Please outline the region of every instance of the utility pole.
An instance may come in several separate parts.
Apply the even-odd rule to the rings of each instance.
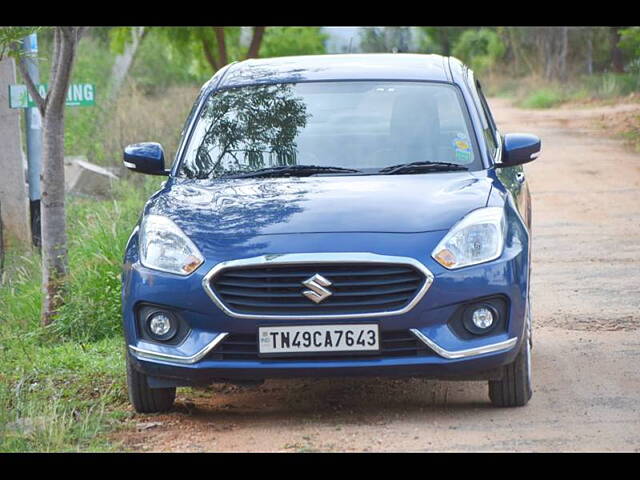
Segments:
[[[41,243],[40,209],[41,193],[40,179],[42,168],[42,119],[38,107],[25,108],[28,170],[28,177],[32,238],[33,245],[39,247]],[[38,85],[40,81],[37,57],[38,50],[37,41],[37,33],[24,37],[23,46],[24,56],[21,60],[34,84]]]

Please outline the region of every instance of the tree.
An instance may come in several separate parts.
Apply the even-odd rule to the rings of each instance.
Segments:
[[[621,39],[619,45],[622,50],[626,53],[631,60],[628,65],[629,71],[636,73],[640,73],[640,27],[629,27],[620,30]]]
[[[166,52],[166,56],[175,59],[188,59],[189,66],[187,75],[199,77],[208,76],[230,62],[261,56],[273,57],[278,56],[314,54],[324,53],[327,36],[319,27],[159,27],[145,27],[143,31],[140,27],[115,27],[110,29],[111,48],[122,60],[123,68],[119,70],[118,79],[122,79],[129,67],[135,69],[131,62],[137,62],[133,57],[140,48],[142,42],[154,42],[154,47],[157,51]],[[115,77],[110,83],[116,85],[121,83]],[[138,49],[134,50],[134,45],[137,40]],[[126,58],[131,61],[125,63]]]
[[[231,61],[247,58],[253,58],[258,56],[264,35],[266,27],[260,26],[253,27],[251,38],[248,47],[244,47],[241,42],[241,27],[228,27],[212,26],[210,27],[155,27],[162,31],[166,40],[179,50],[190,47],[195,44],[200,46],[201,51],[211,71],[215,72]]]
[[[360,31],[360,47],[363,52],[368,53],[403,52],[407,53],[410,49],[411,33],[409,27],[363,27]]]
[[[539,50],[541,63],[545,66],[544,71],[544,75],[547,80],[551,80],[555,79],[566,80],[567,76],[567,58],[569,45],[568,36],[568,31],[569,27],[564,26],[562,27],[539,27],[538,34]]]
[[[110,99],[116,98],[119,90],[126,77],[141,43],[149,30],[144,27],[116,27],[113,31],[114,42],[122,46],[114,62],[109,84],[108,95]],[[121,38],[126,35],[128,38]]]
[[[470,27],[459,27],[444,26],[440,27],[419,27],[423,35],[423,40],[422,42],[423,46],[429,45],[431,49],[431,43],[435,43],[435,51],[432,53],[438,53],[447,56],[451,55],[455,44],[460,35]],[[428,42],[424,37],[427,37],[430,41]]]
[[[624,67],[623,52],[619,45],[621,37],[620,32],[621,27],[609,27],[610,35],[611,60],[611,64],[612,70],[616,73],[624,73]]]
[[[488,28],[482,28],[478,30],[472,29],[464,31],[456,43],[452,53],[466,63],[478,73],[482,73],[493,68],[498,61],[502,58],[505,53],[506,48],[499,35],[494,31]]]
[[[326,50],[325,45],[328,35],[321,32],[321,27],[269,27],[266,31],[260,51],[260,56],[265,57],[271,57],[295,55],[306,55],[323,54]]]
[[[560,26],[562,27],[503,27],[498,30],[506,44],[507,50],[506,54],[507,68],[512,60],[514,73],[536,74],[542,76],[547,80],[567,80],[569,72],[569,62],[572,56],[577,59],[587,58],[587,70],[593,67],[593,48],[589,49],[589,45],[593,46],[593,31],[582,32],[582,28]],[[584,33],[590,34],[585,39]]]
[[[29,75],[23,62],[17,62],[29,92],[35,102],[43,120],[43,170],[41,176],[42,199],[41,204],[42,279],[43,301],[41,313],[42,323],[46,326],[53,321],[63,301],[63,291],[68,269],[65,205],[64,161],[64,119],[66,99],[78,43],[85,27],[66,27],[54,27],[53,53],[47,94],[43,97]],[[7,42],[13,56],[20,56],[20,41],[15,36],[11,37],[12,32],[5,31],[6,36],[0,37],[0,42]]]

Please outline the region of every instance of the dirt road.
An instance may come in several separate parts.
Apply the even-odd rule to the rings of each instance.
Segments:
[[[543,138],[543,153],[539,160],[525,167],[533,195],[533,285],[534,339],[533,361],[534,395],[528,406],[517,409],[495,409],[489,405],[486,382],[466,383],[379,379],[273,380],[254,388],[215,386],[206,391],[178,390],[177,411],[168,415],[136,416],[137,430],[121,436],[128,448],[158,451],[624,451],[640,451],[640,158],[619,141],[589,128],[616,113],[640,108],[640,104],[587,109],[517,110],[501,99],[490,102],[502,132],[532,132]]]

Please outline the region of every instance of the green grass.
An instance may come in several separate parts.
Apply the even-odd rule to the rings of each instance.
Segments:
[[[116,337],[89,344],[70,342],[45,345],[40,344],[32,337],[11,339],[3,354],[3,363],[0,386],[0,452],[38,451],[43,452],[66,451],[106,451],[119,448],[107,441],[106,434],[119,427],[119,421],[127,417],[123,356],[123,340]]]
[[[640,153],[640,131],[636,130],[631,130],[621,134],[621,137],[630,144],[635,151]]]
[[[549,82],[537,77],[525,77],[519,78],[496,75],[487,78],[484,82],[489,96],[508,98],[513,99],[516,105],[522,108],[542,109],[554,107],[567,102],[594,100],[606,101],[621,98],[640,91],[640,74],[636,73],[615,74],[610,72],[590,75],[583,75],[573,78],[566,82]]]
[[[561,92],[549,88],[545,88],[533,92],[520,102],[520,106],[524,108],[532,108],[539,109],[550,108],[563,102],[565,99]]]
[[[54,324],[45,328],[40,325],[40,257],[34,252],[19,253],[14,250],[9,252],[0,292],[0,435],[0,451],[78,451],[109,450],[119,447],[108,442],[106,434],[117,428],[128,415],[125,384],[124,343],[121,330],[120,299],[120,274],[124,246],[146,199],[158,185],[157,179],[148,179],[141,188],[123,182],[116,190],[114,200],[103,201],[81,198],[71,198],[68,205],[69,264],[70,270],[65,297],[66,302]]]

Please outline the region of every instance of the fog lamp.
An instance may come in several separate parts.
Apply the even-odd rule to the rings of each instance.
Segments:
[[[491,310],[485,307],[479,307],[473,311],[472,317],[472,321],[475,326],[480,329],[484,330],[490,328],[493,324],[495,320],[493,313]]]
[[[177,332],[177,322],[171,315],[165,312],[155,312],[148,317],[147,324],[149,332],[154,339],[165,341],[169,340],[174,337]]]

